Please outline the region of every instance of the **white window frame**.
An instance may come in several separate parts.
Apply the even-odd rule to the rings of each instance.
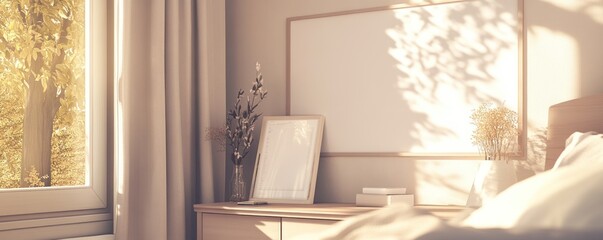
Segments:
[[[87,111],[88,149],[88,160],[86,166],[87,180],[84,186],[53,187],[10,189],[0,191],[0,217],[8,217],[29,214],[35,214],[107,208],[107,145],[107,100],[108,96],[107,87],[108,76],[107,59],[108,46],[107,41],[107,24],[108,14],[106,1],[86,0],[86,59],[87,105],[91,111]],[[37,226],[30,221],[25,225],[9,221],[0,223],[0,231],[19,228]],[[110,214],[102,219],[111,218]]]

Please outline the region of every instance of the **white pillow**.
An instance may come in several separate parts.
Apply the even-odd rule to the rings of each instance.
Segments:
[[[580,132],[574,132],[566,141],[566,146],[564,150],[556,161],[552,169],[554,169],[576,163],[584,161],[589,162],[596,160],[601,161],[603,154],[603,134],[598,134],[595,132],[588,132],[584,133]]]
[[[571,154],[570,157],[579,157],[571,162],[590,162],[590,164],[574,164],[551,171],[544,172],[511,186],[481,208],[476,210],[458,224],[462,226],[480,228],[505,228],[528,229],[540,228],[553,229],[591,230],[603,227],[603,176],[603,160],[599,154],[596,159],[582,154]]]

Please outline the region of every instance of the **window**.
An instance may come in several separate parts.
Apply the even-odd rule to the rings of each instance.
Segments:
[[[4,93],[0,98],[2,121],[0,125],[0,148],[5,150],[0,159],[0,189],[9,188],[84,185],[86,180],[87,137],[86,124],[86,90],[87,84],[85,76],[85,2],[78,0],[74,0],[51,4],[40,2],[24,2],[10,1],[0,5],[0,11],[4,24],[0,24],[0,29],[3,35],[0,39],[5,50],[0,53],[2,67],[0,87]]]
[[[108,90],[107,45],[108,7],[113,1],[75,0],[43,1],[0,1],[0,75],[0,146],[1,150],[0,167],[0,232],[9,228],[7,222],[12,219],[40,219],[42,214],[54,213],[52,222],[56,222],[57,213],[70,211],[69,216],[77,215],[76,210],[107,209],[107,149]],[[27,227],[46,226],[43,220],[34,224],[30,222]],[[106,214],[94,221],[111,220],[111,214]],[[15,228],[23,228],[15,224]]]

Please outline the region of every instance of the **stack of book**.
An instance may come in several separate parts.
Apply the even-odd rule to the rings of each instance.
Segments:
[[[378,207],[387,206],[396,203],[405,203],[409,205],[414,205],[414,194],[406,194],[406,188],[363,188],[362,193],[356,195],[356,206]]]

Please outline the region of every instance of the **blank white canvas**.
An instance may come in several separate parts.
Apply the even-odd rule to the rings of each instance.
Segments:
[[[290,22],[290,86],[290,113],[294,115],[320,114],[325,116],[326,121],[322,151],[329,153],[352,153],[356,152],[429,154],[434,153],[475,153],[477,149],[471,142],[472,127],[470,113],[483,102],[498,102],[517,112],[519,95],[519,72],[518,0],[484,0],[480,1],[468,1],[313,18],[302,18]]]

